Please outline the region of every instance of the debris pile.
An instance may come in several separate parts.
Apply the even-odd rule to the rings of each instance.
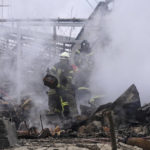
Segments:
[[[85,134],[87,129],[89,135],[90,131],[92,134],[94,130],[96,132],[94,133],[102,132],[98,134],[100,134],[108,135],[109,125],[110,124],[108,118],[108,112],[112,112],[112,115],[115,123],[115,127],[117,130],[121,130],[123,129],[125,130],[130,127],[134,127],[135,125],[139,125],[144,122],[139,122],[137,116],[137,114],[141,106],[139,95],[139,94],[135,86],[136,85],[131,85],[127,90],[127,91],[120,96],[117,100],[112,103],[107,103],[109,104],[102,105],[91,115],[89,119],[87,119],[83,125],[84,126],[79,127],[79,131],[81,132],[85,132]]]
[[[142,107],[140,101],[139,94],[135,86],[136,85],[131,85],[117,100],[112,103],[108,103],[104,105],[99,106],[95,112],[87,115],[81,115],[69,120],[64,120],[61,122],[61,126],[54,124],[55,128],[45,128],[44,129],[41,114],[39,120],[41,123],[42,130],[34,126],[30,128],[26,121],[26,117],[20,118],[20,122],[19,127],[16,132],[19,139],[36,139],[37,141],[41,139],[48,139],[52,138],[54,140],[58,139],[62,140],[67,138],[76,139],[81,139],[87,142],[92,143],[109,143],[109,146],[115,147],[119,148],[126,147],[127,150],[128,145],[137,146],[147,150],[150,148],[145,145],[149,145],[150,125],[149,126],[150,105],[148,104]],[[7,147],[12,145],[17,142],[8,141],[14,138],[9,137],[8,133],[8,125],[6,125],[6,121],[1,118],[0,123],[1,142]],[[23,110],[18,112],[18,116],[23,116]],[[11,127],[9,127],[9,130],[12,130],[14,134],[14,129]],[[46,114],[46,117],[50,119],[51,123],[51,119]],[[2,106],[4,105],[4,101],[1,105]],[[83,145],[80,147],[84,147]],[[21,115],[19,113],[21,112]],[[130,148],[133,149],[135,148]]]
[[[59,126],[56,126],[55,129],[50,128],[49,130],[49,128],[45,128],[40,131],[37,131],[39,130],[35,127],[32,127],[28,129],[24,130],[18,130],[17,132],[18,138],[33,139],[40,138],[55,137],[59,137],[63,134],[65,135],[66,132],[63,130],[61,130]]]

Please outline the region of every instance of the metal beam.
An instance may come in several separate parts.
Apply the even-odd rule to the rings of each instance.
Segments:
[[[49,40],[51,42],[66,43],[70,44],[75,43],[81,43],[81,40],[77,40],[74,38],[66,36],[58,35],[56,37],[54,41],[52,34],[45,33],[41,32],[36,32],[31,30],[21,29],[21,35],[23,39],[32,40],[34,39],[34,41],[41,41],[39,42],[44,43],[44,41]],[[17,37],[17,28],[6,27],[4,26],[0,26],[0,27],[2,30],[0,31],[0,35],[3,36],[9,35],[8,36],[7,38],[9,38],[9,36],[11,37],[15,37],[13,38]]]
[[[0,7],[9,7],[9,5],[0,5]]]
[[[87,21],[87,19],[77,18],[71,18],[73,19],[68,18],[64,18],[60,19],[62,18],[54,19],[40,19],[36,18],[38,19],[0,19],[0,22],[5,23],[13,23],[11,22],[18,23],[25,23],[30,24],[31,22],[34,26],[34,23],[39,23],[37,24],[41,23],[43,24],[47,23],[52,26],[70,26],[77,27],[81,27],[85,25]]]

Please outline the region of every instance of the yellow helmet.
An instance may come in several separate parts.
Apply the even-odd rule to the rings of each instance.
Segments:
[[[66,59],[70,58],[70,54],[67,52],[62,52],[60,55],[61,59]]]

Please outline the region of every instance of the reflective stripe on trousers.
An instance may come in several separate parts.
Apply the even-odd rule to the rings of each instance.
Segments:
[[[68,102],[63,101],[62,97],[60,96],[61,104],[63,113],[64,111],[64,107],[69,105]]]

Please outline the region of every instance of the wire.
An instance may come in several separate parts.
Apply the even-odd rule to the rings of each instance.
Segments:
[[[90,0],[86,0],[86,1],[91,8],[93,9],[93,7],[89,1]]]

